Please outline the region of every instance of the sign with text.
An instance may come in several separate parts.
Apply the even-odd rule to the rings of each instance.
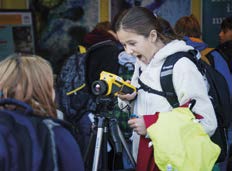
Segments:
[[[28,53],[33,54],[35,53],[34,32],[33,21],[31,12],[26,10],[19,11],[13,10],[6,10],[2,11],[1,9],[0,14],[0,60],[4,59],[7,56],[13,53]]]
[[[218,35],[220,31],[220,26],[224,18],[225,18],[228,16],[232,15],[232,1],[230,0],[203,0],[202,3],[203,3],[202,6],[202,37],[205,43],[206,42],[209,46],[210,47],[216,47],[219,43],[219,37]]]

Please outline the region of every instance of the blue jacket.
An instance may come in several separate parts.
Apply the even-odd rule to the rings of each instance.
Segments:
[[[27,110],[14,110],[0,109],[0,165],[1,171],[41,171],[39,170],[48,171],[71,171],[73,170],[84,171],[84,166],[80,151],[79,146],[76,141],[69,129],[69,125],[63,121],[57,120],[50,118],[46,118],[34,115],[30,107],[24,103],[18,102],[24,106],[28,107]],[[5,99],[1,99],[0,104],[4,104],[1,102]]]

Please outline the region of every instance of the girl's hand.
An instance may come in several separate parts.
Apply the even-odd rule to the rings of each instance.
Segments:
[[[118,96],[121,100],[125,100],[129,101],[134,99],[136,97],[137,93],[138,92],[134,92],[131,94],[118,94]]]
[[[128,123],[131,128],[139,135],[144,135],[144,137],[147,133],[146,127],[145,124],[143,117],[138,117],[140,118],[134,118],[129,120]]]

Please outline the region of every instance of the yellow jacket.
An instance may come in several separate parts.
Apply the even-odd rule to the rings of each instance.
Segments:
[[[174,108],[171,112],[163,112],[159,114],[157,122],[148,127],[147,131],[150,138],[154,147],[154,154],[155,162],[158,166],[161,171],[165,171],[169,169],[174,171],[211,171],[220,153],[220,147],[212,142],[207,134],[206,134],[201,125],[195,118],[189,108],[184,107]]]

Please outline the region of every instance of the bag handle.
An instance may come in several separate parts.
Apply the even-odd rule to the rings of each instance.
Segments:
[[[33,110],[31,106],[23,102],[16,99],[6,98],[4,99],[0,99],[0,106],[7,105],[7,104],[12,105],[16,105],[16,106],[24,108],[25,112],[23,113],[28,114],[33,113]]]

